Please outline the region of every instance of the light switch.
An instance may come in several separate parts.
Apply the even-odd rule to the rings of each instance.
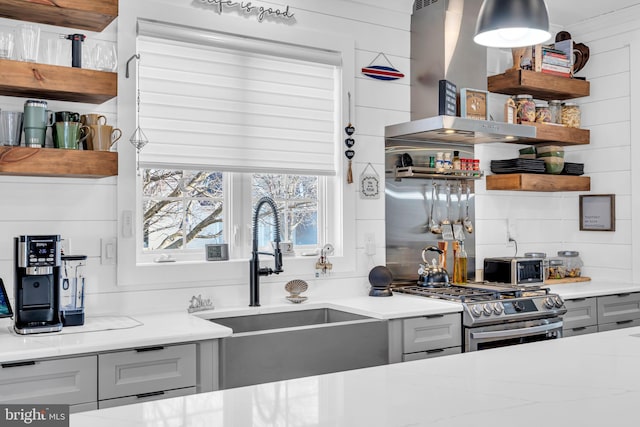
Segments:
[[[106,238],[101,240],[101,264],[106,265],[112,265],[116,264],[117,250],[117,240],[114,238]]]

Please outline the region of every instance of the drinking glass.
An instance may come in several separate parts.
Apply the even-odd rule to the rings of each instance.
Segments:
[[[14,45],[14,35],[13,31],[4,28],[0,28],[0,58],[5,59],[10,59],[13,57]]]
[[[116,70],[117,64],[117,58],[116,54],[115,45],[108,43],[102,42],[98,42],[92,50],[92,58],[93,68],[102,71],[107,71],[111,72]]]
[[[20,145],[23,123],[23,113],[18,111],[0,111],[0,144],[8,146],[16,146]]]
[[[40,41],[40,29],[38,26],[31,24],[21,24],[16,28],[20,39],[21,53],[21,60],[29,62],[37,62],[38,58],[39,45]]]

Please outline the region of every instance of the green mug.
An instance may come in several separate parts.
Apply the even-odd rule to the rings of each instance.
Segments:
[[[70,149],[78,149],[80,144],[93,132],[88,126],[83,125],[79,122],[56,122],[54,125],[54,131],[56,135],[56,139],[55,148]]]

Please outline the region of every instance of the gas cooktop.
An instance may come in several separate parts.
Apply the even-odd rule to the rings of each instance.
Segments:
[[[559,316],[567,312],[563,301],[560,296],[550,293],[548,288],[536,287],[522,287],[505,284],[485,283],[472,283],[465,285],[452,285],[436,287],[410,286],[397,286],[393,287],[394,292],[459,302],[463,304],[463,325],[468,326],[483,324],[495,324]]]

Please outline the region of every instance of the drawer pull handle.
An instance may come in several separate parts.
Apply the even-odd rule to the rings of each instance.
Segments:
[[[429,354],[439,353],[444,352],[444,349],[433,349],[431,350],[427,350],[426,353]]]
[[[136,352],[142,352],[157,351],[162,350],[166,347],[162,346],[155,346],[153,347],[148,347],[135,349]]]
[[[151,392],[139,394],[138,394],[135,396],[139,399],[151,397],[164,395],[166,393],[163,391],[154,391],[156,392]]]
[[[26,361],[22,362],[4,363],[1,364],[2,368],[8,368],[26,366],[32,366],[36,364],[36,362],[34,361]]]
[[[429,315],[423,316],[427,319],[440,318],[444,317],[444,314],[435,314],[433,315]]]
[[[571,301],[575,302],[579,302],[586,301],[586,298],[578,298],[570,300]]]
[[[634,321],[632,320],[623,320],[625,321],[619,321],[615,323],[619,325],[631,323]]]
[[[572,331],[580,331],[585,330],[588,328],[586,327],[575,327],[577,328],[573,328]]]
[[[627,297],[631,295],[630,293],[620,293],[622,294],[617,294],[618,297]]]

